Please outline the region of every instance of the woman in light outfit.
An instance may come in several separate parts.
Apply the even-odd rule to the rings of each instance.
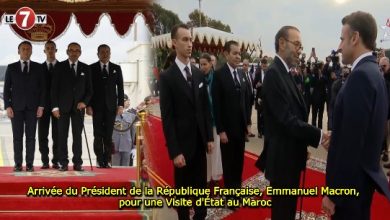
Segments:
[[[213,82],[214,73],[212,61],[211,56],[206,53],[201,55],[200,60],[200,67],[201,71],[205,74],[205,79],[207,83],[208,95],[209,99],[210,109],[212,117],[214,144],[214,148],[212,152],[207,155],[207,181],[209,186],[219,185],[219,181],[221,180],[223,172],[222,167],[221,155],[220,144],[220,140],[219,135],[217,135],[214,118],[214,114],[212,110],[212,100],[211,93]]]

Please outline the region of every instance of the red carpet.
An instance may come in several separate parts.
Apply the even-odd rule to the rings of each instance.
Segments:
[[[128,167],[126,168],[101,169],[94,168],[91,172],[89,167],[85,167],[86,172],[76,172],[72,171],[62,172],[53,169],[45,170],[41,170],[37,167],[35,172],[26,172],[14,173],[12,167],[0,167],[0,219],[143,219],[146,215],[140,210],[133,208],[125,208],[119,211],[119,200],[124,199],[132,199],[128,195],[122,196],[65,196],[65,191],[70,187],[78,190],[79,195],[82,187],[101,189],[102,187],[109,188],[120,188],[124,187],[127,195],[128,189],[133,185],[136,178],[136,169]],[[41,196],[39,197],[27,196],[30,187],[51,189],[55,186],[55,189],[63,189],[63,196]]]
[[[161,123],[161,119],[159,116],[158,104],[153,113],[147,117],[147,122],[143,125],[144,137],[144,142],[145,146],[151,146],[145,148],[144,153],[148,167],[148,173],[150,177],[150,182],[152,186],[174,186],[173,175],[173,167],[172,162],[169,158]],[[214,209],[209,209],[209,218],[214,219],[239,220],[246,219],[265,219],[270,218],[270,208],[241,208],[233,213],[229,210],[222,208],[216,208]],[[243,178],[244,186],[257,187],[264,188],[268,184],[264,177],[254,165],[258,156],[245,151]],[[325,166],[324,162],[316,160],[310,160],[306,174],[306,182],[305,187],[323,186],[325,181],[325,176],[323,171]],[[303,200],[303,219],[326,219],[327,217],[321,210],[322,197],[305,197]],[[376,193],[372,205],[372,219],[377,220],[390,219],[390,203],[382,196]]]
[[[268,208],[241,208],[224,218],[226,220],[256,219],[266,219],[270,218],[271,210]],[[375,192],[371,212],[371,220],[379,220],[390,219],[390,204],[388,200],[383,196]],[[313,219],[323,217],[326,215],[321,211],[321,205],[322,197],[318,196],[319,197],[304,197],[303,202],[303,219]],[[324,173],[308,168],[306,172],[306,182],[305,187],[323,186],[325,182],[325,177]],[[249,171],[244,169],[244,173]],[[254,181],[261,181],[259,179]],[[251,170],[248,172],[252,172]]]

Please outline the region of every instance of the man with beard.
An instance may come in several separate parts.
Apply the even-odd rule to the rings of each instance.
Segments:
[[[280,189],[299,188],[300,177],[301,171],[305,169],[307,157],[307,146],[318,147],[322,138],[322,144],[327,145],[329,138],[327,133],[322,134],[321,130],[307,123],[308,118],[308,114],[304,100],[295,83],[292,75],[289,70],[299,64],[299,55],[303,49],[299,30],[295,27],[291,26],[283,26],[277,33],[275,37],[275,42],[276,56],[273,63],[266,72],[262,89],[262,94],[264,106],[265,130],[265,138],[268,142],[267,150],[264,152],[266,157],[265,176],[270,182],[271,187]],[[298,196],[273,196],[271,216],[273,220],[291,220],[295,219],[297,200]]]

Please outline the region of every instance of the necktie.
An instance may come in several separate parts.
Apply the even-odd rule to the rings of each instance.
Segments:
[[[234,69],[233,73],[234,77],[234,81],[236,89],[239,89],[240,88],[240,84],[238,80],[237,73]]]
[[[106,66],[104,63],[102,72],[103,78],[104,79],[108,78],[108,72],[106,68]]]
[[[192,76],[189,70],[188,66],[187,65],[184,69],[186,73],[187,82],[190,87],[191,89],[192,87],[192,83],[193,79],[192,81]]]
[[[75,63],[72,63],[71,65],[71,69],[74,75],[74,76],[78,76],[77,75],[75,68]]]
[[[28,73],[28,65],[27,61],[25,61],[23,62],[24,66],[23,69],[23,73],[26,74]]]
[[[54,67],[53,64],[54,63],[49,63],[49,70],[48,68],[49,72],[52,72]]]
[[[253,88],[251,76],[249,73],[246,74],[248,82],[252,91],[253,91]]]

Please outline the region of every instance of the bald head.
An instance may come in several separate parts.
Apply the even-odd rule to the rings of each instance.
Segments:
[[[387,73],[389,73],[390,65],[389,58],[385,56],[383,57],[379,60],[379,65],[382,72],[386,74]]]

